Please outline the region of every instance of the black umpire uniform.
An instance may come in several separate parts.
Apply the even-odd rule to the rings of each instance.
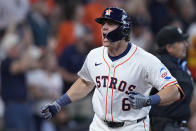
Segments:
[[[175,57],[166,50],[166,45],[168,44],[172,45],[176,42],[183,41],[187,40],[188,36],[188,35],[182,33],[178,28],[170,26],[166,27],[165,27],[158,33],[157,38],[157,42],[159,49],[158,54],[157,56],[162,63],[166,66],[172,75],[174,77],[175,77],[179,84],[182,88],[184,92],[185,97],[183,100],[179,101],[167,106],[152,106],[150,113],[150,118],[151,130],[154,131],[188,131],[187,124],[190,118],[191,112],[190,113],[190,108],[189,106],[191,101],[193,89],[193,80],[191,76],[190,72],[186,66],[186,62],[181,59]],[[155,90],[152,90],[152,94],[156,92]]]

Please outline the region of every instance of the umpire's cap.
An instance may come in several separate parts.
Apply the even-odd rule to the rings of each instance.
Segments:
[[[120,24],[126,24],[127,20],[126,20],[128,16],[127,15],[127,14],[123,9],[115,7],[109,7],[111,8],[106,8],[102,14],[102,16],[98,18],[95,19],[96,22],[100,24],[101,24],[105,21],[103,20],[111,20]]]
[[[159,47],[163,47],[168,44],[173,44],[173,43],[182,41],[187,40],[189,36],[188,35],[188,34],[183,33],[181,29],[179,27],[171,26],[166,26],[164,27],[158,32],[157,37],[157,43]]]

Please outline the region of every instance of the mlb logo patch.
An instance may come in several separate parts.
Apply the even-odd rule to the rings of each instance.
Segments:
[[[167,72],[163,72],[165,73],[161,74],[161,77],[164,78],[167,76]]]
[[[165,67],[162,67],[160,70],[161,79],[162,78],[167,80],[171,79],[171,75],[170,77],[169,74]]]

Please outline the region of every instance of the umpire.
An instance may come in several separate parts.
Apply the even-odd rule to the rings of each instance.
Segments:
[[[188,131],[187,124],[190,118],[190,108],[189,106],[191,101],[193,89],[193,80],[189,71],[186,65],[186,61],[183,60],[185,59],[187,52],[186,53],[188,46],[187,38],[188,40],[188,35],[183,33],[181,29],[173,26],[167,26],[160,30],[160,31],[157,36],[158,51],[158,55],[157,56],[160,60],[168,69],[171,73],[177,80],[179,84],[182,88],[184,92],[185,96],[184,100],[178,101],[168,106],[154,106],[151,108],[150,115],[151,130],[154,131]],[[152,90],[152,94],[155,93],[155,90]]]

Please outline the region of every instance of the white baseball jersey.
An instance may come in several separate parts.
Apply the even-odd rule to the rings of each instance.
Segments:
[[[133,44],[132,44],[131,48],[127,54],[121,58],[117,60],[113,61],[109,58],[108,53],[108,48],[103,46],[92,50],[88,55],[82,68],[77,74],[83,79],[95,83],[96,87],[93,97],[92,104],[93,102],[93,108],[96,114],[100,119],[105,120],[117,122],[128,121],[134,121],[148,115],[150,108],[150,106],[139,109],[132,109],[129,102],[128,97],[128,93],[131,91],[135,91],[140,93],[146,96],[149,96],[151,88],[154,87],[159,90],[164,87],[178,82],[176,80],[174,77],[173,78],[167,68],[154,56]]]

